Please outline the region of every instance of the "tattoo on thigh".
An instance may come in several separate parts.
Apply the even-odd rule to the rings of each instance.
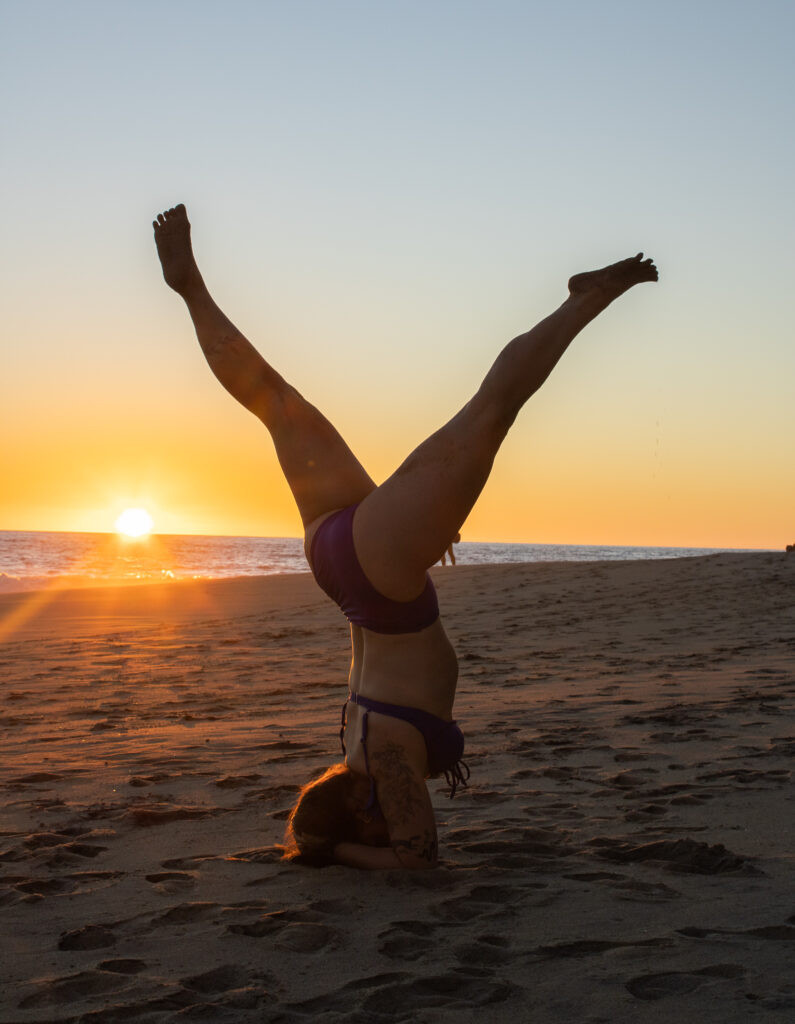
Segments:
[[[376,765],[376,774],[380,800],[389,807],[394,824],[400,824],[411,819],[412,815],[424,806],[424,785],[419,784],[406,759],[403,749],[395,743],[389,743],[372,754],[372,758]]]

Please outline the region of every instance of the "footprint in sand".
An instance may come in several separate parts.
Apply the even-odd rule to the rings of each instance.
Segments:
[[[132,975],[137,974],[146,969],[146,963],[142,960],[131,958],[119,958],[104,961],[97,965],[99,970],[111,973],[126,975]]]
[[[619,899],[645,903],[650,902],[665,902],[680,898],[681,893],[661,883],[649,883],[633,879],[625,875],[609,872],[597,872],[578,872],[565,875],[567,879],[586,882],[603,882],[614,890]]]
[[[651,755],[641,752],[633,748],[617,751],[613,756],[613,760],[618,763],[640,762],[648,760]]]
[[[275,943],[276,947],[302,953],[310,953],[329,948],[334,948],[338,934],[336,930],[324,924],[305,922],[293,922],[286,925],[279,933]]]
[[[379,939],[383,940],[379,948],[380,953],[390,959],[396,960],[413,961],[424,958],[432,951],[436,944],[432,937],[438,926],[419,921],[394,922],[392,926],[379,934]]]
[[[537,947],[534,951],[535,954],[546,958],[560,959],[593,955],[629,947],[652,947],[663,946],[667,944],[666,939],[650,939],[636,941],[580,940],[550,944]]]
[[[481,803],[492,804],[504,802],[511,798],[503,792],[496,790],[477,789],[472,791],[467,794],[468,799],[474,803]],[[446,792],[445,787],[438,787],[436,791],[440,793]]]
[[[218,854],[201,854],[182,858],[171,858],[161,862],[160,866],[165,869],[172,869],[180,872],[184,871],[186,872],[199,867],[202,863],[219,859]]]
[[[362,1011],[366,1014],[393,1014],[397,1005],[408,1019],[411,1014],[442,1007],[447,1011],[468,1010],[473,1007],[483,1007],[502,1002],[517,991],[514,985],[495,978],[492,972],[484,970],[472,978],[472,968],[468,967],[462,971],[433,977],[416,978],[385,985],[375,990],[362,1004]]]
[[[47,978],[35,983],[37,990],[20,1001],[17,1007],[24,1009],[46,1006],[58,1006],[84,999],[90,996],[107,994],[125,987],[128,983],[123,975],[90,970],[73,975],[57,978]]]
[[[116,937],[110,929],[101,925],[87,925],[81,928],[63,933],[60,937],[58,944],[58,950],[87,950],[105,948],[116,944]]]
[[[52,854],[44,862],[45,866],[51,868],[57,868],[76,865],[80,862],[79,858],[94,858],[107,851],[108,847],[85,843],[68,843],[54,848]]]
[[[216,788],[229,789],[234,789],[249,786],[264,777],[259,773],[252,773],[247,775],[235,776],[225,776],[216,780],[213,784]]]
[[[350,905],[348,901],[340,899],[321,899],[308,903],[308,910],[324,915],[329,915],[336,917],[342,914],[348,914],[350,911]]]
[[[720,964],[703,968],[693,972],[670,972],[638,976],[627,983],[626,987],[633,996],[640,999],[654,1001],[671,996],[686,994],[695,990],[712,980],[729,980],[741,977],[745,974],[745,969],[739,965],[729,964]]]
[[[499,833],[492,833],[493,838],[459,844],[460,852],[488,855],[487,860],[491,867],[512,868],[523,868],[537,866],[548,860],[559,861],[574,852],[568,845],[567,840],[568,833],[564,830],[526,827],[502,831],[503,839]]]
[[[336,991],[298,1003],[289,1004],[289,1009],[301,1014],[328,1014],[337,1011],[346,1015],[351,1019],[355,1018],[356,1001],[357,993],[373,990],[377,992],[391,983],[404,980],[411,977],[407,972],[392,972],[373,975],[349,982]],[[393,1004],[389,1012],[390,1016],[394,1016],[394,1009],[397,1004]],[[284,1020],[293,1020],[289,1016]]]
[[[507,963],[510,958],[507,949],[509,941],[499,936],[480,936],[473,942],[464,943],[454,948],[453,952],[456,958],[462,965],[475,968],[497,968]]]
[[[635,789],[648,784],[650,780],[647,776],[657,774],[657,770],[653,768],[644,768],[642,769],[628,769],[609,777],[605,780],[606,784],[622,789]]]
[[[654,803],[629,811],[624,814],[624,819],[629,822],[648,822],[665,815],[669,812],[669,808],[662,804]]]
[[[193,888],[196,884],[196,879],[193,873],[174,871],[167,871],[146,875],[146,880],[159,892],[166,894],[173,894]]]
[[[749,789],[760,789],[783,786],[787,784],[791,776],[790,769],[751,770],[753,769],[728,769],[701,774],[696,778],[700,781],[726,781],[732,783],[739,783]]]
[[[709,845],[689,839],[661,840],[637,846],[621,840],[609,837],[597,837],[589,843],[598,857],[616,862],[658,862],[672,871],[707,875],[729,873],[760,874],[746,859],[733,853],[720,844]]]
[[[249,984],[250,978],[247,972],[235,965],[225,965],[179,981],[185,988],[205,994],[223,993],[233,989],[243,988]]]
[[[49,772],[35,772],[9,779],[7,783],[10,786],[43,784],[49,782],[60,781],[63,777],[62,775]]]
[[[320,915],[312,910],[299,910],[295,911],[279,911],[267,914],[253,922],[227,925],[228,932],[254,938],[273,937],[275,945],[281,948],[303,953],[311,953],[327,947],[334,948],[339,944],[339,934],[337,930],[317,920]]]
[[[689,937],[698,938],[703,938],[713,935],[726,935],[747,936],[762,940],[795,942],[795,927],[786,924],[782,925],[765,926],[756,928],[741,930],[718,928],[709,929],[694,927],[688,927],[678,930],[679,934]]]
[[[522,886],[511,887],[507,886],[487,885],[475,886],[469,893],[448,899],[431,908],[434,915],[449,923],[460,923],[469,922],[476,918],[488,918],[504,915],[506,906],[515,906],[532,890],[534,895],[537,890],[547,888],[544,883],[525,882]]]
[[[291,1004],[289,1008],[301,1014],[339,1013],[351,1020],[394,1019],[396,1008],[400,1009],[400,1020],[409,1020],[426,1010],[442,1010],[454,1018],[456,1010],[465,1011],[502,1002],[517,991],[514,985],[496,980],[490,971],[479,972],[477,977],[472,977],[472,967],[444,975],[419,978],[404,972],[381,974],[355,980],[343,986],[338,991],[299,1003]],[[365,996],[359,1001],[360,993]]]
[[[33,896],[51,896],[71,892],[76,888],[75,883],[63,878],[32,878],[16,882],[14,887],[18,892]]]
[[[204,920],[219,912],[219,904],[211,902],[194,902],[179,904],[170,908],[150,921],[153,926],[190,924]]]
[[[248,863],[276,863],[281,861],[283,850],[283,846],[275,845],[250,849],[234,852],[225,857],[219,857],[218,859],[237,861],[242,861]]]
[[[625,901],[646,903],[653,902],[666,902],[681,898],[682,894],[676,890],[662,883],[648,883],[632,879],[628,879],[623,882],[614,885],[618,898]]]
[[[68,833],[62,832],[45,832],[31,834],[24,839],[24,846],[32,850],[37,850],[43,848],[48,848],[61,845],[72,841],[74,837]]]
[[[201,819],[213,815],[223,813],[223,808],[190,807],[162,804],[152,804],[144,806],[132,807],[125,812],[121,821],[140,827],[148,827],[166,824],[176,821],[184,820]]]

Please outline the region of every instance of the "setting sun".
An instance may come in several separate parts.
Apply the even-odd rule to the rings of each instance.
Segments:
[[[116,518],[115,527],[117,532],[128,537],[137,538],[150,534],[154,524],[151,516],[146,510],[139,508],[127,508]]]

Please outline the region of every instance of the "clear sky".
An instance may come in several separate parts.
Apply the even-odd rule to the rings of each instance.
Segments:
[[[204,364],[183,305],[163,284],[150,232],[154,214],[182,200],[189,208],[197,257],[216,300],[274,365],[333,420],[376,480],[388,475],[410,450],[468,399],[502,345],[560,304],[569,275],[644,250],[660,267],[661,283],[636,288],[586,330],[516,423],[463,537],[470,540],[762,547],[795,542],[795,349],[792,326],[795,138],[793,131],[795,4],[786,0],[569,0],[374,0],[4,1],[0,4],[2,361],[0,373],[0,529],[109,530],[125,505],[148,507],[160,532],[298,535],[301,526],[263,426],[225,395]]]

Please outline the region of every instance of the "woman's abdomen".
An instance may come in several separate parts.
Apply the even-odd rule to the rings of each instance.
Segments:
[[[362,629],[359,644],[356,636],[353,643],[354,659],[350,682],[356,681],[355,689],[364,695],[390,703],[421,708],[444,718],[451,718],[458,674],[458,665],[456,655],[439,619],[431,625],[418,633],[391,635],[381,634]]]

